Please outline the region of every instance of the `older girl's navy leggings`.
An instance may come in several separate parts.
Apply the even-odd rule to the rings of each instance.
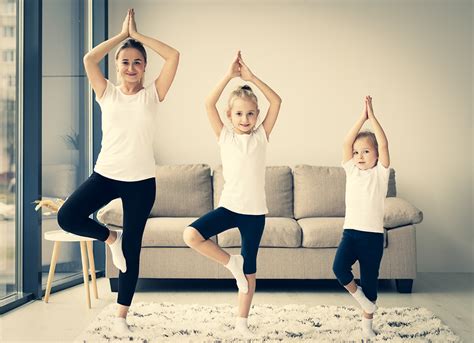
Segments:
[[[241,254],[244,259],[244,264],[243,268],[245,274],[255,274],[257,269],[256,264],[258,251],[265,224],[265,215],[255,215],[239,214],[222,207],[218,208],[204,215],[189,225],[198,231],[206,240],[213,236],[232,228],[238,228],[241,235]]]
[[[349,229],[345,229],[334,260],[333,267],[333,271],[340,283],[345,286],[351,282],[354,278],[352,271],[352,265],[359,260],[360,272],[360,285],[366,297],[371,301],[375,302],[377,298],[377,292],[379,269],[383,253],[383,249],[384,237],[383,233],[378,233],[366,232],[358,230]]]
[[[63,230],[82,236],[91,237],[104,242],[109,236],[109,229],[88,217],[115,198],[121,198],[123,205],[123,232],[122,249],[127,263],[127,272],[119,274],[118,303],[125,306],[130,306],[135,291],[139,270],[139,263],[142,239],[146,222],[155,200],[156,183],[154,178],[129,182],[113,180],[94,172],[66,201],[61,207],[58,213],[58,222]]]

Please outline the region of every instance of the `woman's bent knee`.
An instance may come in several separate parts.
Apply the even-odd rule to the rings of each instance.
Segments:
[[[59,210],[57,214],[57,220],[59,225],[63,230],[74,234],[82,230],[83,230],[84,226],[87,221],[88,217],[84,217],[76,213],[74,209],[68,208],[63,205]]]
[[[58,211],[57,216],[57,220],[60,227],[65,231],[70,232],[74,231],[74,224],[75,218],[73,218],[72,213],[66,209],[65,210],[62,206]]]

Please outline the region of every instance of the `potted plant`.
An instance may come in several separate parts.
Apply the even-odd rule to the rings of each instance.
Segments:
[[[71,133],[62,136],[63,140],[65,143],[67,147],[71,152],[72,159],[71,164],[78,166],[79,164],[79,149],[80,145],[79,140],[79,134],[75,130],[71,128]]]

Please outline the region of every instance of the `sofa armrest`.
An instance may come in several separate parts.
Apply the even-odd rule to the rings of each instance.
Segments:
[[[97,215],[97,219],[102,223],[106,225],[112,225],[122,227],[123,225],[123,213],[122,200],[119,198],[113,200],[105,206],[98,211]]]
[[[397,197],[391,197],[385,199],[384,223],[384,228],[389,229],[412,224],[416,224],[420,223],[423,219],[423,215],[422,211],[417,208],[407,201],[401,198]]]

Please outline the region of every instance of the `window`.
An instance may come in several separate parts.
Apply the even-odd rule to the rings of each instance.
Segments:
[[[0,301],[16,293],[18,289],[17,281],[16,254],[16,225],[17,221],[16,212],[16,177],[15,179],[17,145],[16,140],[17,117],[16,108],[16,94],[15,90],[16,70],[15,58],[16,44],[15,40],[0,39],[1,60],[5,62],[13,62],[3,64],[1,68],[3,76],[0,85],[0,238]],[[16,23],[16,2],[11,0],[0,0],[0,32],[15,39],[15,30],[13,26],[9,25],[4,26],[6,22],[11,23]]]
[[[3,29],[3,37],[15,37],[15,28],[12,26],[4,26]]]
[[[7,87],[15,88],[16,86],[16,75],[8,75],[7,78]]]
[[[84,19],[86,14],[83,1],[69,0],[58,1],[54,0],[43,0],[42,41],[42,70],[43,74],[42,85],[42,198],[67,198],[89,175],[87,143],[88,139],[86,108],[88,82],[82,66],[82,58],[86,39]],[[55,285],[73,278],[82,278],[82,268],[79,244],[66,243],[61,245],[61,254],[56,264]],[[46,285],[54,243],[43,238],[42,250],[43,254],[43,286]],[[60,230],[55,214],[49,215],[42,214],[42,232]]]
[[[5,62],[14,62],[15,60],[15,51],[10,49],[7,49],[2,51],[2,60]]]
[[[52,251],[43,238],[45,232],[58,229],[56,218],[43,214],[40,228],[32,202],[42,196],[66,197],[90,174],[89,142],[93,139],[88,135],[92,130],[89,112],[92,102],[87,81],[82,64],[82,59],[92,25],[88,18],[88,7],[91,1],[61,0],[24,1],[20,0],[0,0],[0,315],[33,299],[41,298],[44,290],[44,282],[50,266]],[[83,282],[80,255],[76,247],[63,245],[56,268],[52,292]],[[26,83],[22,83],[25,68],[32,72]],[[42,32],[42,45],[38,46],[36,33]],[[104,261],[99,258],[96,262],[100,274]],[[37,262],[38,252],[42,252],[42,266]],[[23,46],[24,55],[20,56],[18,46]],[[43,74],[41,78],[36,77],[36,72],[42,70]],[[100,4],[96,6],[102,13],[104,4]],[[22,97],[24,106],[19,106],[18,101]],[[37,149],[40,138],[43,149]],[[43,177],[40,182],[37,176],[40,171]],[[61,50],[61,57],[57,54],[58,46]],[[42,271],[43,280],[37,278]],[[38,159],[43,162],[40,167],[37,163]],[[62,21],[65,15],[70,21]],[[17,10],[17,2],[22,4]],[[57,101],[59,96],[63,101]]]

